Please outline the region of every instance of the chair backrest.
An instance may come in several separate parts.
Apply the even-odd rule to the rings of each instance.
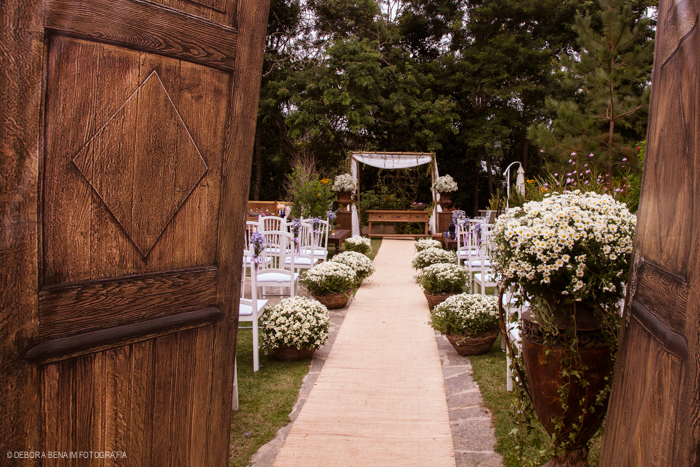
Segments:
[[[262,234],[265,240],[265,246],[264,250],[261,254],[260,260],[258,266],[258,270],[282,270],[291,266],[290,270],[294,271],[294,258],[295,256],[293,248],[294,244],[292,234],[285,231],[276,231],[272,232],[263,232]],[[285,264],[290,257],[289,264]]]
[[[286,222],[285,218],[274,216],[262,216],[259,218],[260,232],[280,231],[285,230],[286,232]]]
[[[312,219],[305,219],[302,221],[302,225],[308,225],[310,229],[311,234],[315,249],[323,249],[327,250],[328,241],[328,237],[330,230],[330,223],[326,220],[322,220],[318,221],[315,230],[313,227]]]

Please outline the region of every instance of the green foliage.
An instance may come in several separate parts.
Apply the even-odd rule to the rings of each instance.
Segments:
[[[468,271],[466,268],[453,264],[438,263],[433,265],[428,266],[421,270],[416,277],[416,282],[427,292],[432,294],[443,293],[461,293],[465,291],[467,281]]]
[[[596,154],[598,166],[611,178],[614,172],[618,171],[624,158],[634,158],[636,143],[645,130],[649,96],[649,82],[653,56],[653,41],[650,40],[652,21],[635,13],[631,4],[622,0],[598,0],[601,11],[578,16],[574,27],[581,50],[580,57],[563,56],[559,64],[565,71],[565,84],[571,91],[571,97],[559,100],[548,97],[547,106],[556,116],[552,123],[541,123],[529,129],[531,137],[550,154],[559,158],[562,163],[573,154]]]
[[[471,337],[480,335],[497,327],[499,318],[498,311],[497,297],[485,295],[463,293],[458,295],[454,295],[437,305],[430,315],[430,326],[442,334],[448,334],[452,333]]]
[[[325,218],[327,211],[331,208],[336,195],[331,188],[331,184],[329,179],[319,179],[318,174],[309,172],[301,163],[297,163],[292,172],[287,179],[287,187],[288,194],[292,203],[292,211],[291,216],[295,218],[302,217],[306,218],[315,217]]]

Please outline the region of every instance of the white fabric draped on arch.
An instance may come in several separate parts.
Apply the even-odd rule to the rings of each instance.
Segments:
[[[351,174],[356,182],[359,182],[359,163],[361,162],[376,168],[389,169],[400,169],[409,168],[431,163],[433,164],[432,176],[433,184],[439,176],[437,165],[434,153],[411,153],[369,152],[359,151],[352,154]],[[430,219],[429,228],[431,233],[436,233],[437,219],[436,212],[441,212],[441,207],[435,203],[439,199],[439,195],[431,188],[433,203],[437,208],[433,208],[433,212]],[[356,206],[352,204],[352,236],[360,235],[359,215]]]

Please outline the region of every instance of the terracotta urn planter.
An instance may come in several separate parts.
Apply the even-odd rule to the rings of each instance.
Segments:
[[[309,358],[315,353],[315,349],[303,348],[299,349],[291,347],[285,345],[281,345],[274,349],[274,353],[280,360],[285,361],[297,361]]]
[[[440,197],[439,203],[443,208],[444,209],[448,208],[452,203],[451,197],[451,193],[447,192],[443,193],[439,193]]]
[[[454,295],[457,295],[462,292],[446,293],[434,293],[434,294],[424,290],[424,294],[428,302],[429,308],[432,309],[444,301],[448,298]]]
[[[588,467],[587,442],[600,427],[607,409],[607,394],[602,405],[595,405],[596,399],[609,382],[612,377],[613,365],[612,355],[603,334],[594,316],[593,311],[578,304],[575,315],[578,341],[578,356],[572,349],[565,331],[573,327],[570,313],[554,310],[554,321],[559,331],[558,335],[545,341],[541,326],[530,311],[523,313],[522,353],[530,394],[536,414],[549,434],[555,434],[556,430],[553,420],[561,420],[564,426],[556,435],[555,444],[560,446],[567,441],[564,452],[547,463],[545,467]],[[564,369],[568,371],[582,371],[583,379],[561,376]],[[562,409],[561,388],[569,388],[565,402],[567,411]],[[584,416],[579,429],[575,428],[580,416]],[[586,385],[578,384],[581,380],[586,381]],[[585,406],[580,404],[585,399]]]
[[[343,292],[333,293],[314,295],[312,297],[324,305],[329,309],[337,309],[344,308],[349,300],[351,294],[350,290]]]
[[[499,334],[499,330],[498,327],[494,327],[493,329],[477,336],[469,337],[454,333],[447,333],[445,336],[453,347],[459,354],[464,356],[479,355],[486,353],[490,350]]]

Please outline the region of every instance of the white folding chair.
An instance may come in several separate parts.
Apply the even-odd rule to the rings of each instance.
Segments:
[[[293,248],[292,234],[288,232],[268,232],[263,234],[266,244],[258,266],[257,286],[262,289],[262,297],[264,298],[268,295],[265,291],[267,287],[280,287],[280,295],[294,297],[298,288],[299,273],[295,272],[295,254]],[[289,293],[285,294],[283,290],[289,287]]]
[[[256,273],[256,269],[252,260],[254,252],[252,247],[244,252],[244,258],[247,257],[249,261],[243,261],[243,279],[239,309],[239,322],[252,322],[253,358],[254,373],[259,370],[259,350],[258,327],[258,321],[261,316],[268,301],[263,299],[258,300],[258,287]],[[245,298],[245,286],[246,270],[250,266],[250,279],[251,299]]]

